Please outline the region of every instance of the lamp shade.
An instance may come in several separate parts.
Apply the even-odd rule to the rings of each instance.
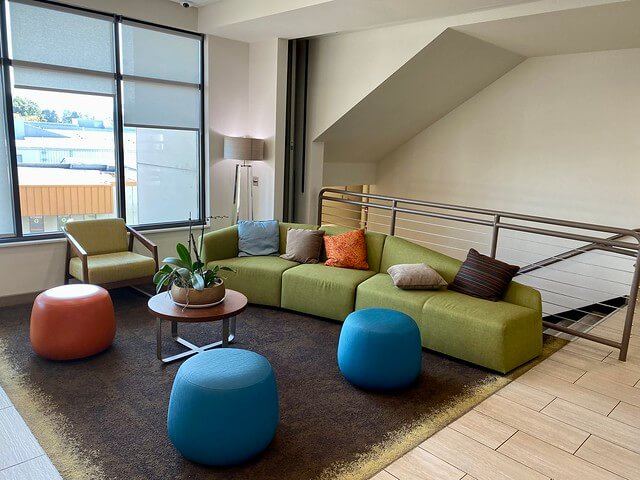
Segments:
[[[264,143],[264,139],[256,139],[248,137],[234,137],[224,136],[224,159],[247,160],[263,160]]]

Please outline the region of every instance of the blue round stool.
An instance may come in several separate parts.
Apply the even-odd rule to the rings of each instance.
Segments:
[[[353,312],[345,319],[340,336],[337,355],[339,368],[346,379],[358,387],[374,390],[389,390],[407,387],[416,380],[421,370],[422,351],[420,334],[417,324],[410,316],[394,310],[379,308],[370,308]]]
[[[220,348],[199,353],[184,362],[178,371],[173,384],[169,403],[167,423],[169,437],[176,448],[189,460],[206,465],[224,466],[241,463],[262,452],[271,442],[276,432],[279,414],[277,388],[272,367],[266,358],[254,352],[231,348]]]

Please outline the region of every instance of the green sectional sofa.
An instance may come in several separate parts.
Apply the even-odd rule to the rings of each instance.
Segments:
[[[403,263],[427,263],[440,273],[447,282],[452,281],[461,265],[460,261],[400,238],[372,232],[366,232],[369,271],[329,267],[322,264],[300,264],[282,259],[276,256],[238,257],[238,240],[237,225],[205,234],[202,238],[204,262],[232,267],[237,273],[227,275],[225,281],[227,287],[244,293],[251,303],[279,307],[335,320],[342,321],[354,310],[375,307],[391,308],[410,315],[417,323],[421,331],[422,345],[426,348],[505,373],[538,356],[542,350],[542,317],[540,292],[512,281],[503,301],[491,302],[448,290],[424,291],[397,289],[386,271],[390,266]],[[286,251],[286,236],[288,228],[318,229],[317,225],[280,223],[280,254]],[[342,233],[348,229],[334,226],[322,226],[327,235]]]

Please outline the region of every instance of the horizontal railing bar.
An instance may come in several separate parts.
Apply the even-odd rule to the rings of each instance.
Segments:
[[[396,223],[396,230],[403,230],[418,233],[424,235],[435,236],[448,239],[469,243],[478,245],[487,246],[486,242],[482,242],[466,239],[444,235],[423,231],[408,228],[399,226]]]
[[[619,293],[609,292],[580,285],[576,285],[570,283],[534,275],[534,274],[529,273],[525,274],[530,278],[534,278],[559,284],[576,288],[583,290],[587,290],[612,296],[613,297],[617,297],[621,296]]]
[[[538,290],[552,294],[569,298],[586,302],[591,302],[587,305],[598,305],[609,308],[612,308],[612,306],[601,302],[592,302],[594,300],[581,297],[574,296],[569,294],[557,292],[552,290],[550,290],[536,286],[528,285]],[[542,300],[545,301],[547,300]]]
[[[509,250],[535,256],[538,256],[544,258],[559,258],[563,261],[571,262],[582,265],[600,268],[605,268],[610,270],[619,271],[623,273],[634,273],[627,270],[621,269],[616,268],[618,267],[609,267],[593,263],[585,262],[575,259],[575,257],[571,258],[563,258],[545,254],[535,252],[527,250],[519,249],[512,247],[504,246],[504,245],[500,247],[504,250]],[[518,273],[518,275],[524,274],[533,271],[538,270],[542,268],[548,268],[548,265],[544,265],[540,267],[535,269],[529,269],[523,272],[524,266]],[[541,260],[532,264],[533,265],[541,263]]]
[[[483,232],[479,230],[468,229],[454,226],[436,223],[421,221],[421,220],[406,218],[398,217],[396,222],[406,222],[417,223],[423,225],[428,225],[443,228],[457,230],[485,236],[489,236],[490,232]],[[375,216],[385,218],[392,218],[388,215],[383,215],[378,213],[372,212],[367,212],[367,216]]]
[[[439,244],[437,243],[420,240],[415,239],[408,237],[399,236],[397,237],[412,241],[413,242],[422,243],[428,245],[443,247],[443,248],[450,249],[458,250],[466,252],[467,250],[468,249]]]
[[[398,212],[426,216],[470,223],[487,226],[493,226],[493,222],[491,221],[459,216],[446,214],[442,214],[434,212],[427,212],[397,207],[394,211]],[[394,210],[393,206],[382,206],[369,203],[338,198],[330,197],[324,197],[323,200],[333,201],[335,202],[353,205],[357,205],[369,208],[380,208],[384,210]]]
[[[571,258],[572,254],[574,256],[584,253],[592,253],[598,250],[605,250],[610,253],[614,247],[610,247],[594,245],[593,243],[594,242],[577,247],[571,247],[567,245],[562,246],[554,243],[544,242],[506,235],[502,235],[501,238],[509,239],[515,241],[523,241],[529,243],[534,243],[539,245],[556,247],[565,250],[564,252],[557,255],[562,256],[568,255],[561,259]],[[615,256],[608,253],[597,252],[597,254],[613,258],[620,258],[619,255],[636,256],[635,252],[631,250],[627,251],[614,250]],[[568,251],[565,249],[571,249]]]
[[[570,328],[557,325],[547,321],[543,321],[543,326],[552,329],[592,341],[612,347],[618,349],[622,348],[622,343],[610,340],[606,338],[597,336],[587,333],[579,331],[573,330]]]
[[[629,244],[615,240],[610,240],[578,234],[568,233],[533,227],[530,227],[522,225],[510,224],[502,222],[498,222],[497,225],[500,228],[537,234],[574,240],[605,245],[638,250],[640,245]]]
[[[590,312],[579,308],[575,308],[569,305],[564,305],[552,302],[543,298],[542,302],[548,304],[566,309],[566,311],[576,311],[582,313],[586,315],[592,315],[601,318],[605,318],[607,315],[594,312]],[[546,313],[549,315],[555,315],[550,313]],[[616,307],[610,307],[614,309]]]
[[[387,201],[437,208],[494,216],[497,215],[501,217],[517,220],[548,224],[592,231],[600,231],[621,234],[635,238],[640,245],[640,233],[633,230],[604,225],[600,225],[531,215],[519,214],[510,212],[469,207],[457,205],[423,201],[402,198],[398,198],[366,193],[352,192],[348,192],[349,195],[353,195],[362,198],[370,198]],[[321,197],[326,192],[338,193],[344,195],[345,191],[325,187],[320,190]]]

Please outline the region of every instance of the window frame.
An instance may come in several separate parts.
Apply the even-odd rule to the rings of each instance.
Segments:
[[[122,74],[121,26],[125,24],[158,30],[162,32],[178,34],[197,39],[199,43],[199,80],[198,86],[200,111],[198,129],[187,129],[197,132],[198,138],[198,201],[199,211],[198,218],[181,221],[133,225],[137,229],[143,231],[171,229],[206,224],[207,212],[206,172],[207,160],[206,150],[205,81],[205,35],[200,33],[116,14],[66,4],[50,0],[0,0],[0,61],[4,91],[5,111],[0,113],[6,117],[6,131],[0,133],[6,135],[9,155],[9,170],[12,201],[14,230],[13,235],[0,237],[0,244],[7,243],[36,242],[40,240],[58,239],[65,235],[61,232],[48,232],[40,234],[23,234],[18,175],[18,165],[13,108],[12,76],[11,67],[25,65],[78,73],[81,69],[11,59],[8,51],[9,39],[7,5],[12,1],[75,14],[102,18],[112,22],[114,41],[114,73],[101,73],[87,70],[86,73],[111,77],[115,80],[114,99],[114,143],[116,171],[116,194],[115,217],[126,219],[126,197],[124,135],[124,114],[123,110],[124,96],[123,88],[125,80],[139,79],[178,85],[186,82],[163,80]],[[178,127],[159,127],[169,129],[181,129]],[[197,84],[188,84],[194,88]]]

